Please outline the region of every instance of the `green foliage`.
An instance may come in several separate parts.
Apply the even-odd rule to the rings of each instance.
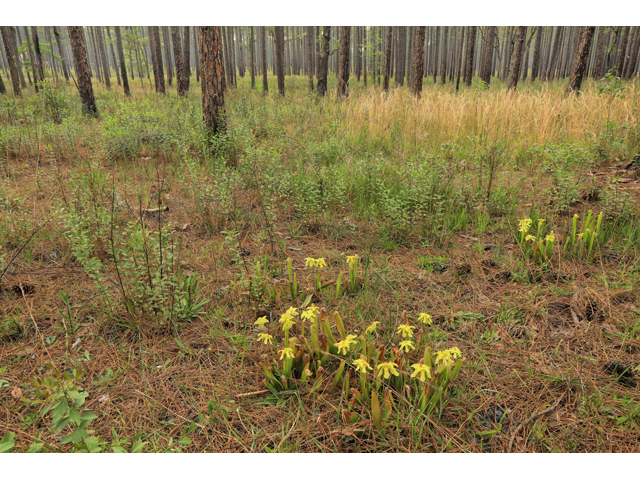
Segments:
[[[581,259],[592,261],[602,246],[599,241],[600,229],[603,215],[602,211],[597,217],[593,215],[590,209],[585,217],[584,214],[578,228],[579,215],[575,214],[573,218],[571,231],[570,235],[567,239],[564,249]]]

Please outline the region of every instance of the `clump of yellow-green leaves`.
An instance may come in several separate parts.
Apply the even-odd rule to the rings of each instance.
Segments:
[[[327,377],[333,378],[333,386],[341,392],[344,401],[343,418],[352,424],[363,418],[371,418],[378,431],[384,431],[383,422],[387,421],[399,399],[407,401],[422,414],[428,415],[438,407],[444,406],[450,382],[455,380],[462,366],[462,354],[457,347],[433,352],[429,343],[428,328],[432,321],[430,315],[423,312],[415,323],[420,326],[412,325],[407,314],[403,311],[403,323],[396,328],[394,343],[385,345],[378,338],[379,321],[375,321],[360,335],[348,334],[339,312],[329,313],[324,309],[309,304],[309,298],[301,308],[290,307],[280,318],[278,328],[271,330],[279,339],[267,332],[269,322],[265,316],[255,322],[261,331],[257,339],[264,344],[261,365],[266,387],[273,393],[307,387],[309,391],[318,391]]]
[[[596,218],[590,209],[578,227],[579,214],[574,214],[571,231],[565,243],[563,250],[588,261],[592,261],[599,248],[598,237],[602,219],[602,212]],[[525,218],[519,221],[519,230],[518,241],[525,256],[530,257],[537,263],[546,263],[551,259],[556,241],[554,230],[545,235],[544,219],[538,219],[536,235],[529,233],[533,222],[531,218]]]

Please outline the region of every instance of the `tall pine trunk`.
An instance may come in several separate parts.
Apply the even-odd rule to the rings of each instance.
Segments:
[[[586,69],[590,50],[595,30],[595,26],[585,26],[581,36],[576,55],[572,65],[569,83],[565,92],[566,96],[573,92],[579,92],[583,79],[584,73]]]
[[[267,70],[268,66],[267,64],[266,47],[266,27],[261,25],[261,55],[262,61],[263,83],[263,93],[268,93],[268,74]]]
[[[222,54],[220,26],[203,26],[198,28],[199,53],[201,65],[201,84],[203,119],[206,127],[211,137],[225,131],[224,105],[224,64]]]
[[[520,76],[521,64],[522,64],[524,45],[527,26],[517,26],[515,34],[515,38],[514,49],[511,60],[509,80],[508,83],[508,90],[515,90]]]
[[[414,42],[413,63],[412,69],[413,73],[412,78],[412,93],[418,100],[421,96],[424,67],[424,47],[426,26],[419,26],[415,28]]]
[[[466,58],[465,73],[464,78],[466,86],[470,87],[472,83],[473,71],[473,65],[475,49],[476,37],[476,25],[468,27],[467,52]]]
[[[342,26],[340,29],[340,59],[338,77],[338,96],[342,96],[344,97],[348,96],[348,85],[350,73],[350,42],[351,26]]]
[[[63,72],[66,82],[69,83],[69,74],[67,65],[62,44],[62,39],[58,27],[54,25],[53,29],[59,53],[61,60]],[[26,33],[26,26],[25,28],[25,35]]]
[[[190,52],[191,54],[190,43],[190,26],[183,26],[183,42],[182,49],[183,47],[182,62],[182,76],[185,95],[189,90],[191,73]]]
[[[95,101],[89,69],[88,61],[88,57],[83,27],[79,26],[69,26],[68,31],[72,49],[75,70],[77,78],[77,84],[83,106],[83,114],[90,116],[97,117],[98,113]]]
[[[255,55],[255,43],[254,28],[252,25],[250,28],[250,58],[251,66],[250,64],[251,84],[251,89],[255,89],[255,73],[256,68]]]
[[[275,42],[276,64],[276,69],[278,89],[281,96],[285,97],[285,76],[284,53],[285,48],[284,41],[284,26],[274,26],[275,34]]]
[[[178,26],[171,26],[171,35],[173,46],[176,79],[178,96],[185,96],[186,92],[183,77],[184,72],[182,66],[182,48],[180,32]]]
[[[314,91],[314,82],[313,78],[314,74],[313,61],[313,49],[314,43],[313,26],[306,26],[307,48],[307,64],[309,83],[309,91],[312,92]]]
[[[119,26],[115,26],[116,44],[117,49],[122,81],[125,95],[130,97],[130,91],[127,74],[124,53],[120,28]]]
[[[385,55],[384,76],[383,89],[386,93],[389,88],[389,81],[391,73],[391,55],[392,43],[393,27],[388,25],[386,36]]]
[[[160,37],[160,31],[158,26],[153,26],[148,28],[150,28],[153,35],[154,49],[154,74],[157,93],[166,94],[165,86],[164,71],[162,53],[162,47]]]
[[[21,88],[18,73],[11,46],[11,41],[9,37],[9,27],[1,26],[0,29],[2,37],[8,65],[12,83],[13,90],[15,96],[21,96]]]
[[[317,91],[320,95],[325,96],[327,91],[328,66],[330,49],[330,38],[331,26],[324,26],[323,29],[322,50],[319,55],[318,68]]]

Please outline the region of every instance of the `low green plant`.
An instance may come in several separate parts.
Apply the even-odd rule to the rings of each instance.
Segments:
[[[599,250],[601,246],[598,240],[603,215],[602,211],[596,218],[592,213],[592,210],[589,210],[586,216],[581,219],[580,226],[578,226],[579,215],[575,214],[573,218],[571,232],[565,244],[564,249],[565,250],[581,259],[592,261]]]
[[[279,319],[283,336],[280,341],[267,332],[268,319],[264,316],[255,322],[261,330],[257,339],[264,344],[261,365],[265,386],[273,393],[298,389],[308,384],[310,391],[317,391],[322,385],[326,375],[332,377],[333,386],[341,392],[344,403],[343,415],[346,420],[353,423],[364,417],[370,416],[379,432],[384,432],[383,422],[388,419],[396,404],[395,396],[414,406],[420,414],[430,414],[435,408],[444,406],[450,382],[456,379],[462,366],[461,351],[455,347],[433,353],[427,332],[420,328],[414,338],[415,326],[411,325],[407,313],[403,312],[404,323],[396,330],[396,345],[379,342],[377,331],[380,322],[376,321],[360,335],[348,334],[341,316],[337,311],[330,315],[324,310],[312,305],[300,313],[292,306]],[[423,312],[418,319],[425,327],[431,324],[431,316]],[[359,379],[352,381],[352,368]]]
[[[538,219],[538,223],[537,230],[535,235],[529,234],[530,229],[532,222],[531,218],[520,219],[517,239],[520,246],[525,257],[531,257],[537,263],[545,263],[551,259],[555,242],[555,235],[553,229],[545,236],[543,232],[544,219]]]

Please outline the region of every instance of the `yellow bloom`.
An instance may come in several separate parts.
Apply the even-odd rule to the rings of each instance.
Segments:
[[[284,357],[288,358],[293,359],[295,355],[294,354],[293,349],[288,347],[281,350],[277,353],[280,353],[280,360],[283,360]]]
[[[317,317],[319,313],[319,308],[312,304],[312,305],[307,308],[301,315],[302,320],[309,320],[312,322],[317,319]]]
[[[546,236],[545,239],[548,242],[555,242],[555,236],[554,231],[550,231],[552,232]]]
[[[436,357],[436,361],[437,363],[441,363],[446,365],[451,364],[453,363],[452,356],[451,352],[448,350],[443,350],[435,353]]]
[[[414,372],[411,376],[412,378],[417,377],[421,382],[425,382],[426,380],[431,378],[431,371],[428,365],[425,365],[421,363],[417,363],[412,365]]]
[[[285,323],[293,319],[293,317],[298,316],[297,310],[295,307],[291,307],[284,313],[283,313],[279,320],[279,323]]]
[[[462,355],[461,351],[456,347],[449,348],[451,349],[436,352],[436,362],[441,363],[445,365],[452,365],[455,359],[461,357]]]
[[[427,313],[420,313],[419,318],[419,320],[423,323],[427,325],[431,325],[432,323],[432,316]]]
[[[289,319],[285,322],[284,323],[282,328],[284,332],[285,332],[289,330],[295,325],[295,321]]]
[[[346,354],[348,351],[352,343],[345,339],[344,341],[338,342],[334,344],[335,346],[338,350],[338,354]]]
[[[461,351],[456,347],[453,347],[449,349],[454,359],[455,358],[460,358],[462,355]]]
[[[526,233],[528,232],[532,222],[532,220],[528,218],[520,220],[519,225],[519,231],[522,233]]]
[[[351,265],[358,261],[359,257],[357,254],[352,256],[347,256],[346,262],[350,265]]]
[[[259,318],[253,323],[256,325],[258,325],[259,328],[264,328],[265,323],[269,323],[266,316],[263,316]]]
[[[541,227],[542,225],[545,221],[544,219],[538,219],[538,227]]]
[[[354,365],[356,366],[356,371],[358,371],[362,373],[367,373],[367,369],[369,370],[373,370],[373,369],[366,360],[365,356],[361,355],[359,359],[354,361]]]
[[[412,331],[415,327],[409,325],[403,324],[404,325],[399,325],[396,333],[401,333],[405,339],[407,338],[411,338],[412,336]]]
[[[378,377],[382,376],[386,379],[390,378],[390,373],[397,377],[400,373],[395,369],[399,366],[393,362],[386,362],[378,364]]]
[[[534,241],[535,239],[536,238],[532,235],[528,235],[525,237],[525,241]]]
[[[352,334],[350,334],[345,338],[345,342],[346,342],[350,345],[357,343],[357,336]]]
[[[274,343],[273,342],[273,337],[270,335],[266,333],[262,333],[258,335],[258,340],[264,342],[265,345]]]
[[[416,348],[415,347],[412,341],[408,340],[407,340],[400,342],[400,349],[405,351],[405,353],[407,353],[411,350],[413,350]]]
[[[325,258],[321,258],[315,259],[310,257],[305,259],[306,260],[305,267],[315,267],[322,268],[327,266],[325,260]]]
[[[374,321],[365,331],[366,334],[375,332],[380,322],[378,321]]]

